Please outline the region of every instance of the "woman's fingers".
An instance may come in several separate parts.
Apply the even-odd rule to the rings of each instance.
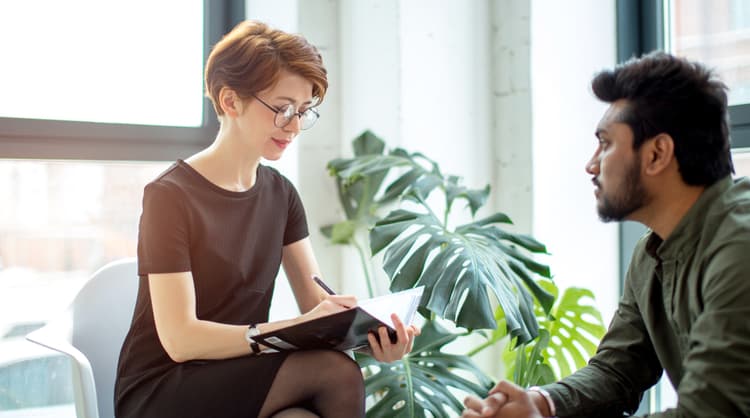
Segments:
[[[370,345],[372,356],[379,361],[383,361],[384,355],[383,351],[378,340],[378,337],[372,332],[368,332],[368,341]]]

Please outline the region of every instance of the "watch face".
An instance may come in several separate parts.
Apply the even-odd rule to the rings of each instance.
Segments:
[[[256,336],[260,334],[260,331],[254,324],[249,326],[247,333],[250,336]]]

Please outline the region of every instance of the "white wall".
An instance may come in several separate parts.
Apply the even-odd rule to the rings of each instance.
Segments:
[[[549,259],[558,287],[582,286],[593,290],[599,308],[608,324],[619,297],[616,279],[618,275],[618,237],[616,224],[601,224],[596,214],[592,183],[583,168],[595,149],[596,140],[593,134],[597,123],[606,106],[596,100],[590,88],[590,82],[593,75],[602,69],[612,67],[616,61],[615,14],[615,0],[577,0],[569,3],[552,0],[536,0],[532,2],[531,59],[534,181],[533,188],[533,234],[546,244],[552,255]]]

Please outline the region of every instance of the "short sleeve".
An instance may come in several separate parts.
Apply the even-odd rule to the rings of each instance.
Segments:
[[[287,223],[284,235],[283,245],[287,245],[295,242],[308,236],[309,234],[304,207],[297,191],[291,183],[286,180],[289,188],[288,199],[288,212]]]
[[[138,265],[139,275],[144,276],[151,273],[167,273],[191,271],[188,221],[188,214],[177,192],[164,183],[157,181],[147,184],[144,190],[143,207],[139,226],[138,249]]]

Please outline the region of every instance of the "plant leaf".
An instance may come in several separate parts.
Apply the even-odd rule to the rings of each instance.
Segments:
[[[379,137],[369,130],[365,130],[364,132],[354,139],[352,143],[354,154],[357,157],[365,155],[382,155],[385,149],[385,142]]]
[[[396,417],[410,418],[415,417],[424,417],[427,409],[435,417],[450,417],[459,415],[463,409],[463,405],[455,395],[454,390],[484,398],[492,384],[492,380],[487,376],[466,356],[442,352],[444,345],[455,340],[459,335],[448,332],[435,321],[427,321],[422,328],[422,333],[415,340],[413,351],[401,360],[388,364],[379,363],[374,358],[357,353],[357,362],[364,368],[366,393],[371,397],[374,403],[367,411],[367,417],[387,418]]]
[[[509,333],[523,342],[529,341],[535,337],[537,328],[532,299],[527,287],[519,284],[525,280],[515,272],[519,269],[527,269],[526,264],[536,266],[518,252],[507,252],[506,247],[490,233],[476,233],[486,228],[494,228],[494,226],[463,228],[463,234],[445,230],[437,219],[430,214],[421,215],[399,209],[375,224],[370,234],[372,254],[390,246],[384,257],[384,265],[388,274],[392,279],[391,289],[395,291],[405,289],[404,285],[426,285],[421,307],[468,329],[495,328],[496,324],[489,291],[503,308]],[[424,248],[419,242],[425,235],[428,246]],[[404,274],[397,283],[392,280]],[[408,266],[406,273],[402,273],[404,266]]]
[[[554,319],[539,317],[540,325],[549,330],[551,337],[549,345],[545,351],[553,368],[561,376],[566,376],[586,365],[587,361],[595,352],[599,341],[606,331],[601,315],[591,303],[593,299],[593,293],[588,289],[572,287],[565,290],[552,312]]]
[[[371,249],[373,255],[378,253],[400,235],[404,231],[425,216],[409,211],[400,209],[391,212],[384,218],[376,223],[374,228],[370,232],[369,236]]]

